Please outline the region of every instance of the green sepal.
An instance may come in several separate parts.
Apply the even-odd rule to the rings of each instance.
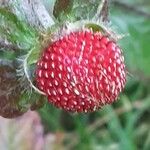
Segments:
[[[86,28],[91,29],[92,29],[93,32],[103,32],[104,34],[104,32],[103,28],[99,25],[93,23],[89,23],[85,25]]]

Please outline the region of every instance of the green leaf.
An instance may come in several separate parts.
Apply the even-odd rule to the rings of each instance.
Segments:
[[[36,40],[37,35],[37,31],[35,30],[27,24],[22,20],[19,20],[16,15],[11,12],[5,8],[0,8],[0,36],[2,39],[6,39],[10,42],[14,44],[19,45],[21,48],[28,49],[34,45]]]

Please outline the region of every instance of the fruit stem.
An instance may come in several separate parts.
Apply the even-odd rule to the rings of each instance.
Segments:
[[[108,16],[109,12],[108,14],[109,10],[108,12],[108,4],[109,4],[108,0],[101,0],[101,2],[99,6],[98,7],[97,12],[95,16],[95,20],[97,21],[108,22],[109,21]]]
[[[36,92],[40,94],[45,95],[45,93],[40,90],[35,86],[34,85],[31,80],[30,77],[29,73],[28,72],[28,59],[30,56],[32,52],[32,49],[27,55],[23,62],[24,75],[25,75],[30,85]]]
[[[55,24],[55,22],[51,13],[50,15],[46,8],[44,4],[43,5],[43,1],[39,0],[3,0],[5,1],[1,4],[0,2],[0,5],[9,7],[17,16],[18,17],[26,19],[28,23],[38,28],[42,29],[44,28],[46,30],[51,27],[51,26]]]

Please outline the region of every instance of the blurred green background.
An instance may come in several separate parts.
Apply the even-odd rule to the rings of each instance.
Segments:
[[[51,133],[55,137],[55,141],[53,144],[53,148],[49,147],[47,150],[108,150],[150,150],[150,0],[110,0],[110,11],[109,18],[111,23],[111,27],[115,29],[119,33],[126,35],[120,42],[122,48],[125,56],[125,62],[129,73],[125,90],[121,94],[117,102],[112,105],[103,107],[102,109],[96,112],[88,114],[71,114],[58,109],[48,104],[38,111],[41,119],[45,135]],[[65,13],[70,13],[70,17],[71,21],[74,13],[78,19],[84,18],[87,13],[90,17],[96,8],[98,0],[79,0],[75,1],[77,7],[71,12],[70,8],[72,4],[67,0],[65,0],[65,4],[67,11],[60,17],[59,12],[63,8],[59,7],[59,11],[54,14],[63,19]],[[51,11],[50,4],[53,4],[53,0],[45,0],[46,6],[49,11]]]

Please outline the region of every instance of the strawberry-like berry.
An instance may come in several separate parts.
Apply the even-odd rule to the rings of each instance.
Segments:
[[[89,112],[94,111],[104,105],[109,104],[115,101],[118,97],[120,93],[123,89],[125,85],[126,79],[126,73],[123,54],[121,50],[116,43],[111,40],[106,36],[99,32],[95,33],[91,31],[77,31],[79,32],[74,32],[67,35],[49,45],[49,47],[45,49],[42,56],[37,65],[36,76],[37,85],[41,91],[42,91],[47,95],[49,102],[62,109],[73,112]]]

